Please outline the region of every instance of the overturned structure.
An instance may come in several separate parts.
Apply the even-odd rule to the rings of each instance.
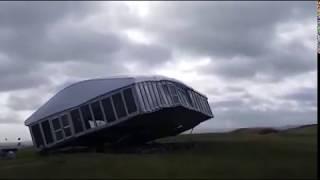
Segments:
[[[167,136],[172,136],[193,128],[200,123],[213,117],[211,110],[206,97],[198,92],[179,81],[161,76],[139,76],[137,77],[121,77],[115,78],[86,80],[70,85],[59,92],[35,112],[25,121],[25,125],[29,127],[33,142],[38,151],[52,150],[72,146],[93,146],[107,142],[113,144],[136,144],[143,143]]]

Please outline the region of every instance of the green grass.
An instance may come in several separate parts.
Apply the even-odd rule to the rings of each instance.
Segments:
[[[254,133],[219,133],[184,135],[159,140],[159,142],[166,143],[172,142],[173,143],[185,144],[192,141],[195,146],[190,149],[180,149],[162,153],[158,152],[147,154],[137,154],[85,153],[61,154],[46,156],[40,156],[31,149],[28,149],[18,152],[16,160],[0,160],[0,178],[106,178],[110,177],[115,178],[225,178],[256,178],[316,178],[317,170],[317,126],[295,129],[274,134],[261,135]]]

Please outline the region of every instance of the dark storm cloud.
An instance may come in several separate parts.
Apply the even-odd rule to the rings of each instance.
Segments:
[[[0,10],[0,29],[7,29],[9,35],[1,38],[0,49],[4,53],[11,58],[29,62],[30,64],[34,61],[58,61],[73,60],[94,59],[102,54],[109,54],[119,48],[121,41],[116,35],[111,33],[107,34],[100,34],[83,29],[65,29],[65,31],[59,32],[54,32],[50,33],[55,27],[60,22],[68,18],[76,22],[80,22],[85,18],[87,13],[92,12],[98,8],[86,2],[52,2],[46,3],[42,2],[36,3],[15,3],[3,3]]]
[[[236,57],[233,59],[226,60],[213,62],[215,65],[204,67],[203,69],[205,73],[211,73],[217,75],[222,78],[225,78],[229,80],[234,79],[234,80],[243,79],[262,80],[258,78],[260,74],[267,78],[263,80],[279,81],[283,78],[308,72],[317,70],[316,61],[316,55],[310,50],[302,47],[299,49],[293,49],[289,52],[274,51],[273,53],[267,54],[261,57],[251,58],[253,57]]]
[[[69,2],[65,3],[61,2],[40,2],[36,3],[26,2],[0,2],[0,81],[1,82],[0,91],[6,91],[34,87],[47,82],[47,77],[40,73],[35,73],[41,70],[43,62],[35,62],[47,59],[44,57],[39,57],[40,53],[45,55],[44,51],[48,52],[49,44],[46,40],[46,34],[51,25],[67,16],[82,16],[93,9],[86,3],[75,3]],[[6,60],[1,61],[1,58]]]
[[[49,77],[43,76],[42,72],[38,72],[37,69],[39,69],[39,64],[33,64],[31,65],[27,63],[29,62],[11,60],[10,61],[1,63],[1,56],[0,59],[0,92],[5,91],[15,90],[33,87],[37,87],[48,82],[48,78]]]
[[[174,3],[164,3],[154,11],[155,15],[151,15],[152,22],[145,26],[156,32],[156,34],[162,42],[170,46],[178,48],[186,48],[187,50],[198,54],[231,57],[239,55],[250,56],[257,56],[265,53],[269,48],[269,44],[273,39],[275,25],[285,22],[296,21],[306,18],[314,18],[315,14],[315,4],[311,2],[307,3],[301,2],[292,2],[288,3],[284,2],[176,2]]]
[[[62,73],[72,77],[77,76],[81,78],[111,75],[120,71],[124,72],[123,63],[131,60],[136,61],[147,62],[151,61],[158,62],[166,61],[170,58],[171,54],[169,49],[153,44],[146,46],[129,42],[128,38],[120,34],[116,31],[111,31],[112,27],[112,23],[110,23],[110,29],[106,28],[103,32],[98,32],[89,27],[77,26],[93,13],[101,11],[101,7],[97,4],[90,2],[40,2],[34,3],[30,2],[26,3],[16,2],[10,3],[0,2],[0,55],[3,55],[8,60],[2,62],[0,57],[0,83],[2,84],[0,91],[4,91],[34,87],[46,83],[51,83],[45,79]],[[107,22],[118,18],[123,20],[126,14],[129,18],[129,14],[124,11],[118,17],[111,14],[103,19]],[[115,13],[114,7],[124,10],[122,6],[107,3],[103,11],[107,11]],[[58,69],[52,74],[41,71],[50,64],[55,64]],[[67,62],[71,62],[69,69],[63,67]],[[154,63],[149,63],[150,67]],[[64,73],[61,69],[65,69]],[[41,73],[36,74],[35,71]]]
[[[180,52],[188,54],[192,53],[199,56],[208,56],[212,58],[216,67],[210,66],[205,68],[205,74],[214,74],[223,78],[234,79],[244,78],[246,79],[255,78],[259,75],[266,76],[266,80],[279,80],[284,77],[306,72],[311,71],[316,69],[316,57],[312,49],[305,47],[301,40],[294,40],[288,45],[284,45],[276,44],[278,37],[276,36],[278,26],[282,24],[302,24],[306,21],[315,21],[315,4],[312,2],[177,2],[169,4],[165,3],[161,4],[154,12],[150,21],[146,25],[142,25],[156,36],[160,42],[172,48],[179,49]],[[311,34],[309,38],[314,38]]]
[[[23,28],[43,27],[68,15],[71,16],[78,16],[82,17],[88,13],[94,11],[96,7],[91,4],[87,2],[36,2],[38,3],[30,2],[6,2],[2,1],[4,2],[0,2],[0,21],[1,27],[10,28],[18,27]]]
[[[1,86],[0,87],[0,92],[3,91],[7,91],[21,89],[26,89],[32,87],[36,88],[37,87],[41,85],[46,84],[48,81],[48,79],[42,75],[36,74],[34,74],[30,73],[32,74],[19,75],[21,76],[17,75],[6,76],[5,78],[1,78],[0,81]]]

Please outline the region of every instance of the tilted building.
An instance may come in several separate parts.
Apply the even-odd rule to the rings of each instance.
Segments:
[[[38,151],[44,151],[69,146],[90,146],[105,142],[130,144],[135,143],[144,143],[162,137],[176,135],[180,133],[193,128],[200,123],[213,117],[213,115],[206,97],[183,83],[174,79],[161,76],[139,76],[135,77],[124,77],[101,79],[94,79],[78,82],[67,87],[62,90],[55,95],[36,111],[25,121],[25,125],[29,127],[33,142]]]

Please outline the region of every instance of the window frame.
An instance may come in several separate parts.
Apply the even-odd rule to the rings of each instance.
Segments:
[[[127,113],[128,115],[136,113],[138,110],[138,105],[135,98],[134,99],[134,95],[133,88],[131,87],[129,87],[122,90],[122,92],[124,101],[127,111]],[[129,109],[127,101],[129,99],[126,99],[125,95],[125,91],[129,91],[131,94],[131,98],[132,102],[135,107],[135,108],[136,109],[131,112],[129,112]],[[130,105],[130,102],[129,103]]]
[[[169,92],[171,96],[173,104],[176,105],[181,104],[179,97],[178,91],[176,85],[173,83],[169,82],[168,85]],[[175,97],[177,101],[176,103],[175,101]]]
[[[112,103],[113,103],[111,97],[112,96],[107,96],[100,99],[103,110],[105,118],[107,122],[107,124],[112,123],[117,121],[117,116],[115,110],[115,109]],[[110,121],[108,117],[107,116],[108,112],[107,114],[105,110],[105,104],[104,106],[103,101],[108,101],[108,103],[110,103],[111,108],[114,120]]]
[[[52,122],[56,119],[60,126],[60,128],[56,129],[55,129],[53,125],[52,128],[52,129],[54,136],[55,140],[55,144],[56,143],[60,142],[64,140],[64,136],[63,131],[62,124],[60,121],[60,115],[56,115],[58,116],[55,116],[51,118],[50,119],[52,125],[55,124]],[[57,132],[61,131],[63,135],[63,137],[60,139],[57,138],[57,134],[55,133],[59,133]]]
[[[33,139],[33,141],[35,144],[36,149],[42,149],[46,147],[46,146],[43,133],[42,132],[42,131],[40,123],[42,122],[40,122],[30,125],[30,128],[29,129],[31,133],[31,135]],[[38,126],[40,135],[41,137],[41,142],[42,140],[41,144],[38,144],[37,140],[35,139],[37,139],[34,133],[34,130],[32,129],[34,126]]]
[[[110,97],[114,106],[113,107],[116,113],[117,119],[117,121],[122,119],[128,117],[128,113],[126,108],[123,96],[121,91],[117,91],[117,92],[111,95]],[[123,108],[125,115],[124,115],[120,117],[119,116],[117,110],[115,106],[115,105],[114,101],[115,102],[114,98],[116,95],[120,95],[120,99],[118,99],[122,102]]]
[[[70,114],[68,113],[63,113],[65,114],[61,114],[59,119],[62,126],[62,130],[64,135],[64,139],[68,139],[72,137],[74,133],[74,131],[71,124],[72,124]],[[68,125],[66,126],[63,125],[63,119],[61,119],[65,116],[67,117]],[[65,129],[68,128],[70,129],[70,134],[71,132],[70,136],[66,136]]]
[[[80,107],[78,106],[75,108],[73,108],[69,110],[70,118],[72,125],[74,134],[77,135],[81,135],[85,133],[86,131],[85,125],[83,119],[80,109]],[[76,132],[76,129],[74,125],[72,115],[72,111],[75,111],[73,110],[77,110],[80,118],[80,123],[82,127],[82,131],[78,132]]]
[[[164,96],[167,100],[168,104],[166,105],[171,106],[173,104],[174,104],[171,93],[170,92],[168,83],[166,81],[162,81],[164,82],[161,82],[161,89],[163,90]]]
[[[49,119],[44,119],[46,120],[41,120],[43,121],[39,122],[40,127],[41,125],[41,130],[43,134],[44,140],[45,145],[48,146],[54,143],[55,140],[53,136],[55,135],[52,133],[52,131],[51,124]],[[51,142],[47,142],[46,134],[44,129],[43,128],[43,123],[44,123],[47,122],[49,126],[49,129],[48,129],[51,135],[52,140]]]
[[[89,107],[91,115],[94,121],[94,125],[96,125],[92,128],[91,129],[97,128],[105,125],[106,124],[107,124],[106,118],[104,113],[103,108],[101,105],[100,101],[102,100],[98,99],[96,100],[95,100],[89,103]],[[101,120],[105,123],[102,125],[98,125],[97,120],[95,116],[94,110],[93,109],[93,105],[94,103],[98,103],[98,107],[100,108],[101,114],[103,119]]]

